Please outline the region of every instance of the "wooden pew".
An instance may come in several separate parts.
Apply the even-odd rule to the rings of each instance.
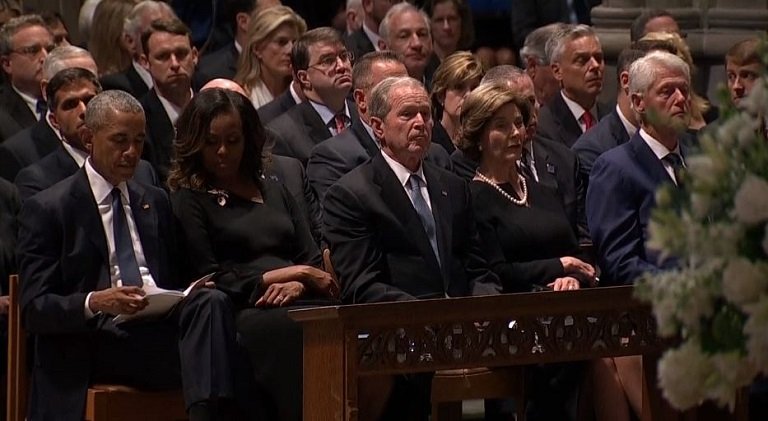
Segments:
[[[304,421],[357,420],[357,379],[363,375],[396,374],[479,367],[499,367],[581,360],[630,355],[642,355],[646,375],[654,373],[658,357],[670,342],[657,337],[654,319],[648,306],[635,300],[632,287],[611,287],[574,291],[533,293],[325,307],[290,311],[289,316],[304,325]],[[680,415],[667,406],[655,385],[655,377],[645,378],[643,421],[679,419]]]

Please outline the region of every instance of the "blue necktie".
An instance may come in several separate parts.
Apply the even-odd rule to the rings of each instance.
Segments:
[[[38,99],[36,102],[36,111],[38,119],[38,120],[42,119],[45,114],[47,110],[47,104],[45,100],[43,99]]]
[[[425,230],[432,248],[439,265],[440,261],[436,237],[436,230],[434,217],[421,193],[421,187],[422,179],[417,175],[411,174],[407,183],[412,202]]]
[[[137,286],[141,287],[143,284],[133,247],[132,241],[126,215],[124,209],[120,190],[115,187],[112,191],[113,229],[116,253],[120,275],[123,286]]]

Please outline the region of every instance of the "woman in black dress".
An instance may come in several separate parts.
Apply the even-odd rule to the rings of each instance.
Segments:
[[[178,220],[188,259],[187,268],[194,277],[213,272],[217,288],[227,293],[238,310],[237,323],[244,344],[250,354],[267,419],[298,420],[301,415],[301,328],[287,317],[287,308],[299,305],[327,303],[338,295],[338,287],[329,274],[320,269],[321,255],[309,231],[308,224],[284,186],[261,176],[265,132],[250,101],[240,94],[222,89],[210,89],[197,94],[178,118],[175,146],[176,157],[168,180],[174,212]]]

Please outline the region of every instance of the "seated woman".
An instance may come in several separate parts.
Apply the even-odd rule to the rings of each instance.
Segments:
[[[485,69],[481,62],[471,53],[464,51],[456,52],[445,58],[435,71],[432,83],[432,99],[434,114],[434,123],[432,137],[432,142],[443,146],[450,155],[456,148],[455,144],[458,140],[459,122],[459,116],[465,96],[478,86],[485,73]]]
[[[177,217],[186,250],[190,275],[199,276],[213,272],[217,288],[227,293],[238,310],[237,328],[250,355],[267,420],[298,420],[301,416],[301,360],[302,344],[300,327],[287,318],[287,306],[329,303],[338,293],[338,287],[329,274],[320,269],[321,255],[310,234],[306,219],[300,213],[290,194],[283,185],[261,176],[261,159],[265,133],[253,105],[241,94],[221,89],[208,89],[196,95],[177,120],[176,157],[168,181],[174,213]]]
[[[585,261],[577,243],[576,228],[569,220],[555,191],[542,183],[528,183],[517,171],[527,124],[531,113],[529,100],[517,95],[504,85],[484,84],[471,93],[464,101],[461,113],[461,136],[458,147],[464,154],[480,163],[470,187],[479,232],[486,248],[487,258],[502,281],[505,292],[519,292],[542,288],[551,288],[557,291],[578,289],[582,286],[593,285],[595,281],[595,268]]]
[[[292,79],[291,54],[293,43],[308,29],[304,20],[290,8],[286,6],[275,6],[257,10],[250,18],[247,31],[248,41],[242,48],[238,64],[238,69],[234,80],[242,86],[248,93],[254,107],[258,109],[283,93],[288,89]]]

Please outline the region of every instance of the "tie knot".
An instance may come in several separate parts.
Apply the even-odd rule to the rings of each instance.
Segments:
[[[581,117],[581,119],[585,126],[585,130],[589,130],[594,124],[594,118],[590,111],[589,110],[585,110]]]
[[[683,162],[682,158],[679,154],[672,152],[662,158],[662,160],[668,163],[674,168],[682,168],[683,166]]]
[[[121,195],[121,191],[118,187],[114,187],[111,192],[111,194],[113,202],[116,201],[122,201]]]
[[[38,115],[42,116],[46,112],[47,108],[47,102],[43,99],[38,99],[36,102],[36,111]]]
[[[421,186],[421,178],[417,175],[415,174],[411,174],[407,182],[409,186],[412,190],[419,189]]]

